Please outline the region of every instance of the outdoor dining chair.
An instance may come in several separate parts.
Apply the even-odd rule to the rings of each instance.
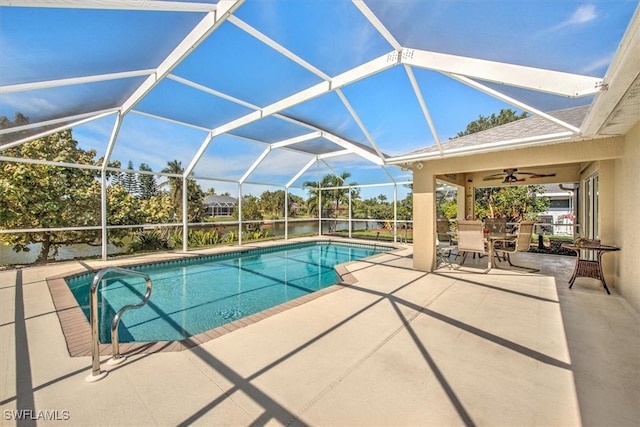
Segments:
[[[526,221],[518,224],[517,229],[516,238],[512,239],[494,240],[494,249],[496,253],[501,254],[508,262],[510,266],[520,268],[531,270],[534,272],[539,270],[528,267],[516,265],[511,262],[510,255],[511,254],[519,252],[525,252],[529,250],[535,222],[531,221]]]
[[[483,228],[484,230],[484,224],[480,221],[470,221],[462,220],[457,222],[458,226],[457,239],[458,252],[464,254],[461,263],[463,265],[469,252],[484,255],[488,255],[487,248],[485,242]]]

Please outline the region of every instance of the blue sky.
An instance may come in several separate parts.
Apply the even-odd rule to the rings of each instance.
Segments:
[[[585,1],[470,1],[367,0],[368,7],[403,47],[426,50],[599,77],[603,77],[638,2],[629,0]],[[283,56],[232,23],[224,23],[172,71],[175,76],[240,100],[242,105],[165,78],[134,110],[193,125],[189,127],[132,113],[124,121],[112,158],[122,162],[147,163],[156,171],[175,158],[187,166],[209,130],[320,82],[322,78]],[[1,7],[0,12],[0,82],[1,86],[155,68],[202,17],[201,13],[183,13]],[[275,1],[247,0],[234,15],[331,78],[394,49],[349,0]],[[435,143],[403,66],[397,66],[344,87],[341,91],[380,150],[391,155],[400,155]],[[0,115],[12,116],[17,110],[37,121],[119,106],[142,81],[143,76],[110,81],[4,94],[0,95]],[[441,140],[446,141],[473,120],[511,106],[433,71],[411,68]],[[214,140],[195,169],[196,175],[239,179],[266,146],[250,139],[273,142],[312,131],[307,128],[271,117]],[[331,92],[287,109],[282,113],[368,146],[369,141],[336,92]],[[313,156],[280,149],[272,151],[249,180],[286,184]],[[388,174],[401,181],[412,177],[396,167],[381,168],[353,156],[326,160],[337,173],[348,170],[357,183],[389,182]],[[115,119],[109,117],[74,128],[80,146],[104,152]],[[592,99],[569,100],[510,88],[507,93],[544,111],[588,103]],[[332,171],[322,163],[298,179],[297,185]],[[202,186],[237,193],[237,184],[203,181]],[[384,193],[391,196],[389,188],[362,191],[366,197]]]

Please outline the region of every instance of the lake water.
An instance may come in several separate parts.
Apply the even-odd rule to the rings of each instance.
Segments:
[[[29,245],[30,252],[14,252],[11,246],[0,246],[0,265],[23,264],[30,264],[35,262],[39,254],[41,245],[39,244]],[[97,257],[101,255],[101,247],[82,244],[65,246],[58,249],[57,260],[68,260],[76,258],[82,258]],[[318,229],[318,220],[310,220],[308,221],[298,221],[289,223],[289,235],[305,233],[317,233]],[[285,232],[285,226],[284,222],[265,223],[263,228],[269,231],[271,236],[284,236]],[[109,254],[116,254],[126,252],[126,248],[119,248],[109,243],[108,248]],[[348,221],[338,221],[335,225],[335,230],[339,231],[348,230]],[[334,228],[334,221],[323,221],[323,233],[327,233]],[[224,223],[216,223],[217,226],[237,230],[237,225],[224,226]],[[378,221],[368,221],[368,228],[374,228],[378,227]],[[365,228],[365,222],[354,222],[354,228]]]

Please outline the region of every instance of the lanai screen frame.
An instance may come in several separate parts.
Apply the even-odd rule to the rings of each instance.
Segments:
[[[124,117],[129,114],[141,114],[133,109],[149,92],[165,79],[170,79],[198,90],[207,92],[252,110],[252,112],[213,128],[205,128],[159,116],[153,118],[207,131],[207,135],[181,176],[152,171],[157,176],[181,178],[184,189],[188,179],[223,181],[220,177],[194,175],[194,169],[213,140],[234,130],[271,116],[308,128],[307,134],[270,143],[262,141],[267,146],[237,181],[240,219],[243,184],[254,184],[284,187],[286,196],[296,181],[314,165],[336,156],[355,155],[382,168],[390,180],[379,185],[394,185],[394,226],[397,221],[397,186],[411,181],[398,182],[389,171],[389,167],[410,168],[413,162],[426,157],[423,153],[392,156],[384,154],[342,91],[348,85],[397,66],[404,70],[438,151],[430,155],[442,158],[460,154],[449,150],[441,141],[414,73],[414,68],[435,71],[519,109],[543,118],[559,126],[562,131],[528,140],[505,141],[504,145],[512,147],[580,138],[580,129],[532,106],[494,89],[492,83],[570,98],[592,97],[603,88],[603,79],[563,72],[422,50],[403,46],[363,0],[352,0],[355,6],[390,47],[388,53],[331,77],[233,14],[245,0],[221,0],[217,4],[161,1],[133,2],[110,0],[100,2],[63,0],[53,3],[46,0],[14,0],[0,2],[1,6],[121,9],[125,10],[172,11],[204,13],[204,17],[165,59],[156,68],[0,86],[0,94],[5,94],[103,81],[110,81],[134,76],[144,78],[143,83],[118,107],[97,111],[89,111],[2,130],[1,135],[47,127],[47,131],[1,145],[0,152],[28,141],[110,116],[115,116],[115,122],[105,152],[102,166],[67,164],[42,160],[20,159],[0,156],[0,161],[13,161],[100,170],[101,176],[101,211],[102,257],[107,258],[108,229],[106,196],[107,172],[133,172],[129,169],[113,168],[108,166]],[[189,54],[224,22],[229,22],[286,58],[315,75],[322,82],[260,108],[242,100],[176,76],[172,72]],[[366,138],[367,146],[303,121],[281,114],[284,110],[330,92],[336,93]],[[315,138],[320,138],[336,145],[335,151],[314,155],[308,163],[283,186],[273,183],[253,182],[248,178],[273,149],[286,149]],[[181,224],[183,231],[183,251],[188,251],[188,224],[187,210],[183,208]],[[495,145],[474,147],[470,152],[475,153],[495,149]],[[31,230],[0,230],[1,233],[35,231]],[[187,194],[183,190],[183,206],[187,206]],[[288,225],[288,211],[284,221]],[[84,227],[70,227],[75,231]],[[239,245],[243,241],[239,232]],[[319,225],[323,221],[320,212]],[[143,174],[148,172],[132,170]],[[98,227],[85,227],[94,230]],[[170,224],[152,224],[162,226]]]

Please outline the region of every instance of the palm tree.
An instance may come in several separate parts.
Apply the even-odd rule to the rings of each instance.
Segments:
[[[332,188],[347,185],[352,187],[357,183],[352,183],[346,184],[346,180],[352,175],[348,172],[344,172],[340,175],[329,174],[324,176],[320,182],[314,181],[308,181],[303,183],[303,188],[309,188],[309,198],[307,203],[310,213],[314,211],[317,212],[319,208],[324,209],[333,205],[334,216],[337,220],[340,204],[344,204],[348,203],[349,193],[349,188]],[[326,188],[331,188],[330,190],[323,190],[322,207],[318,207],[318,189],[323,189]],[[359,189],[351,189],[352,202],[359,197]]]
[[[167,177],[167,181],[161,184],[160,187],[164,187],[169,186],[170,197],[174,208],[173,212],[175,217],[179,208],[182,206],[182,177],[169,176],[171,177]],[[168,161],[167,166],[160,172],[183,175],[184,169],[181,164],[181,161],[174,160]]]

